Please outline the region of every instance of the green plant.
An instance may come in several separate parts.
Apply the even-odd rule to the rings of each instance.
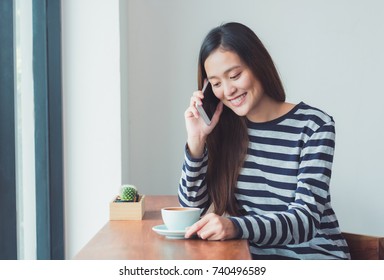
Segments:
[[[123,201],[128,201],[133,202],[131,201],[136,201],[136,198],[138,194],[137,189],[135,186],[131,185],[123,185],[121,188],[120,199]]]

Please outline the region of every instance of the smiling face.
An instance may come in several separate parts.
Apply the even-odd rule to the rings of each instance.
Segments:
[[[218,48],[209,55],[205,61],[204,65],[208,79],[212,85],[213,91],[216,97],[220,99],[224,104],[235,112],[238,116],[246,116],[250,119],[253,119],[253,115],[261,113],[261,109],[264,107],[263,104],[267,103],[270,98],[264,94],[262,86],[258,79],[253,74],[251,70],[240,58],[235,52],[225,50],[221,48]]]

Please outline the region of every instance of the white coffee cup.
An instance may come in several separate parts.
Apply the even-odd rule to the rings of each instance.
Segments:
[[[161,209],[161,213],[163,221],[168,230],[184,230],[188,227],[192,225],[199,220],[201,212],[201,208],[185,207],[166,207]]]

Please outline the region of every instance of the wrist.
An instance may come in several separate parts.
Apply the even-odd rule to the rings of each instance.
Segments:
[[[232,239],[241,239],[243,234],[242,230],[240,226],[240,225],[236,219],[232,217],[228,217],[232,224],[232,230],[231,235],[232,233]]]
[[[187,148],[192,158],[198,158],[202,157],[204,153],[205,143],[205,139],[188,139],[187,142]]]

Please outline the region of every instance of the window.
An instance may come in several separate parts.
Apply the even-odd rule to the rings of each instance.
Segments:
[[[14,63],[13,59],[14,55],[13,36],[13,0],[3,0],[0,4],[0,222],[0,259],[17,259],[16,200],[16,187],[15,146],[14,87]]]
[[[16,0],[14,9],[15,23],[14,33],[15,39],[15,86],[15,98],[16,158],[16,179],[17,231],[17,243],[18,259],[36,259],[36,221],[35,168],[34,113],[34,104],[32,50],[32,1]]]
[[[34,258],[41,259],[64,259],[63,184],[61,74],[61,27],[60,0],[47,0],[25,1],[1,0],[0,5],[0,222],[0,259]],[[32,22],[32,31],[24,33]]]

